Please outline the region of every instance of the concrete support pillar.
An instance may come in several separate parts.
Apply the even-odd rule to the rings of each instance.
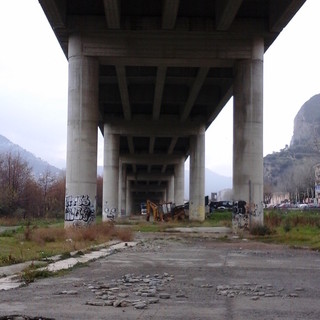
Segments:
[[[132,199],[131,184],[130,180],[126,179],[126,216],[130,216],[132,212]]]
[[[198,135],[191,137],[190,142],[190,175],[189,198],[189,220],[194,221],[204,221],[205,217],[205,128],[203,127]]]
[[[174,202],[174,185],[175,181],[174,180],[174,176],[171,176],[169,180],[168,181],[167,193],[167,197],[166,201],[169,202]]]
[[[184,158],[182,158],[180,163],[175,165],[174,172],[174,201],[176,205],[183,205],[184,203]]]
[[[97,151],[98,117],[98,84],[99,64],[96,58],[82,56],[82,49],[81,37],[76,35],[71,35],[69,39],[68,51],[69,71],[68,96],[68,116],[67,139],[66,191],[65,214],[65,227],[90,224],[95,221],[96,214],[97,170]]]
[[[127,175],[126,168],[126,164],[120,164],[121,171],[119,177],[120,175],[120,181],[118,182],[122,183],[120,185],[120,200],[119,202],[120,204],[119,209],[120,207],[121,216],[125,216],[126,214],[126,181]]]
[[[107,221],[112,220],[116,217],[118,213],[118,209],[119,181],[119,151],[120,139],[119,135],[111,134],[109,132],[109,128],[106,123],[104,126],[104,160],[103,183],[103,215],[102,217],[103,221]]]
[[[235,72],[233,89],[234,97],[233,160],[233,186],[234,200],[245,200],[252,214],[249,220],[253,223],[263,224],[263,60],[264,46],[263,39],[256,39],[253,44],[252,59],[239,61],[235,64]]]

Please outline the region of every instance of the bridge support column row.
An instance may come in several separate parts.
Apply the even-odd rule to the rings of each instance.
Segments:
[[[98,110],[98,82],[99,64],[97,58],[82,56],[81,37],[72,35],[69,40],[69,81],[68,114],[66,197],[66,225],[85,224],[95,220],[96,182]],[[249,205],[257,222],[263,223],[263,211],[262,207],[263,193],[263,57],[264,48],[262,40],[256,40],[253,45],[252,59],[237,61],[235,65],[234,88],[234,133],[233,184],[235,200],[245,200]],[[121,207],[126,202],[126,212],[131,213],[133,206],[132,195],[130,191],[130,183],[118,183],[125,179],[122,173],[119,179],[119,136],[109,133],[107,124],[104,128],[105,151],[104,158],[103,218],[108,218],[108,214],[114,215],[118,214]],[[190,220],[204,221],[205,215],[204,201],[205,147],[205,127],[199,134],[190,138],[190,203],[189,210]],[[175,166],[175,179],[171,179],[168,184],[167,200],[174,201],[178,204],[183,203],[183,163]]]

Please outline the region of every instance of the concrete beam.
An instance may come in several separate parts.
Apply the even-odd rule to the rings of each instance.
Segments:
[[[173,139],[172,137],[170,144],[168,148],[168,154],[172,154],[176,144],[178,140],[178,137],[174,137]]]
[[[215,119],[230,99],[232,97],[233,91],[233,87],[231,86],[225,93],[221,98],[219,103],[217,105],[213,111],[209,116],[207,121],[206,128],[206,130]]]
[[[132,186],[131,189],[132,192],[142,192],[146,193],[153,192],[161,193],[165,192],[166,188],[165,187],[157,186],[152,186],[148,185],[150,186]]]
[[[104,7],[107,24],[109,29],[119,29],[120,27],[120,0],[103,0]]]
[[[281,32],[284,27],[288,24],[295,14],[305,2],[307,0],[286,0],[282,1],[276,0],[270,0],[269,9],[269,14],[270,18],[269,23],[269,27],[271,32]]]
[[[125,67],[117,65],[116,67],[116,71],[118,80],[119,88],[121,99],[123,109],[123,113],[126,120],[130,120],[131,118],[131,110],[129,98],[128,88],[127,84]]]
[[[128,136],[127,139],[129,150],[130,154],[134,154],[134,147],[133,138],[132,136]]]
[[[176,164],[180,163],[181,159],[183,155],[167,155],[161,154],[163,155],[153,154],[140,154],[132,155],[129,154],[125,155],[120,155],[120,159],[122,163],[129,164],[143,164],[148,165],[146,164],[159,165],[165,165]]]
[[[103,62],[111,64],[121,64],[128,65],[134,60],[138,61],[140,65],[164,65],[176,64],[185,59],[188,61],[196,60],[197,62],[204,61],[206,66],[216,65],[218,60],[247,59],[251,57],[251,47],[252,39],[262,33],[267,33],[264,21],[253,21],[255,22],[248,21],[242,26],[232,28],[232,32],[183,32],[175,33],[168,31],[122,31],[121,33],[103,28],[95,31],[89,28],[81,28],[84,41],[83,51],[85,55],[104,57]]]
[[[164,0],[163,3],[162,22],[162,29],[174,29],[176,21],[178,11],[179,7],[179,0]]]
[[[192,87],[187,101],[185,105],[180,119],[181,121],[185,121],[188,117],[189,116],[193,106],[200,91],[206,78],[208,72],[210,68],[199,68],[197,75],[195,79]]]
[[[201,67],[224,68],[232,68],[236,59],[232,58],[224,58],[206,57],[206,59],[202,59],[198,57],[188,58],[187,57],[181,58],[165,57],[161,58],[148,56],[149,57],[135,57],[125,56],[127,57],[119,56],[99,56],[99,60],[100,64],[109,65],[118,65],[135,66],[142,67],[140,66],[161,67]]]
[[[149,145],[149,153],[152,154],[154,153],[155,137],[154,136],[150,136]]]
[[[234,19],[243,1],[244,0],[217,0],[216,3],[216,26],[217,30],[228,30]]]
[[[135,174],[129,174],[127,175],[127,179],[132,181],[169,181],[172,176],[172,174],[167,174],[163,173],[159,174],[155,173],[139,173]]]
[[[50,22],[51,26],[54,30],[58,28],[65,28],[66,26],[66,1],[60,0],[56,1],[48,0],[39,0],[39,2],[42,8],[46,15],[49,22]]]
[[[105,122],[109,124],[110,131],[114,134],[118,134],[122,135],[140,137],[150,137],[150,135],[156,137],[184,137],[192,135],[197,135],[199,132],[199,127],[204,121],[200,120],[202,119],[191,121],[188,120],[182,123],[180,121],[178,117],[171,116],[162,118],[157,121],[153,121],[148,117],[143,116],[141,117],[134,117],[131,121],[118,119],[105,119]]]
[[[165,67],[158,67],[157,72],[156,82],[155,89],[154,99],[153,110],[153,118],[154,120],[158,120],[159,119],[161,106],[163,91],[164,86],[166,77],[166,72],[167,68]]]

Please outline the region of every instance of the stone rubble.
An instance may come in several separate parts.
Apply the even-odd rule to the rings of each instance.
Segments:
[[[255,301],[261,298],[271,298],[275,297],[286,298],[298,298],[300,294],[296,293],[297,292],[301,292],[305,290],[302,288],[295,288],[295,292],[291,292],[286,293],[284,288],[280,288],[278,289],[274,288],[271,284],[264,285],[260,285],[248,283],[232,285],[218,285],[216,288],[216,293],[221,296],[225,296],[229,298],[233,298],[237,296],[248,296],[250,299]],[[208,285],[202,285],[201,288],[208,288]]]
[[[146,309],[150,305],[159,303],[162,300],[166,300],[171,298],[171,294],[165,291],[165,287],[174,280],[174,276],[164,273],[162,275],[158,274],[150,275],[145,275],[125,274],[121,279],[113,280],[109,283],[89,284],[85,285],[95,296],[95,300],[91,300],[86,302],[87,305],[96,306],[112,306],[118,308],[124,308],[130,306],[134,307],[136,309]],[[183,292],[179,292],[176,297],[187,298]]]

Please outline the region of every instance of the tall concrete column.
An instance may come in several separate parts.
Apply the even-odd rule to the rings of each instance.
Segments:
[[[126,216],[130,216],[132,212],[132,196],[131,187],[131,183],[129,179],[126,179]]]
[[[97,171],[97,145],[98,123],[98,84],[99,64],[97,59],[90,57],[86,57],[82,55],[82,48],[81,37],[77,35],[70,35],[68,49],[69,72],[68,95],[68,116],[67,139],[66,189],[65,216],[65,227],[90,224],[95,221],[96,213]]]
[[[190,175],[189,198],[189,220],[196,221],[204,221],[205,217],[205,129],[206,128],[202,127],[198,135],[191,137],[190,142]]]
[[[174,200],[176,205],[183,205],[184,203],[184,158],[182,158],[180,163],[175,165],[174,172]]]
[[[174,202],[174,186],[175,182],[174,180],[174,176],[171,176],[167,183],[168,183],[167,190],[167,197],[166,201],[169,202]]]
[[[112,220],[116,217],[118,213],[118,209],[119,181],[119,153],[120,139],[119,135],[111,134],[109,132],[109,128],[108,124],[104,124],[104,159],[103,182],[103,221],[107,221]]]
[[[249,212],[251,212],[251,222],[256,223],[263,224],[263,60],[264,46],[263,39],[257,39],[253,42],[252,59],[239,61],[235,64],[235,73],[233,89],[234,97],[233,160],[233,184],[234,200],[244,200],[249,206]]]
[[[120,202],[119,200],[120,206],[119,206],[121,214],[122,215],[126,215],[126,181],[127,175],[126,168],[126,164],[120,164],[121,171],[120,175],[121,179],[121,181],[118,181],[121,183],[120,190]]]

